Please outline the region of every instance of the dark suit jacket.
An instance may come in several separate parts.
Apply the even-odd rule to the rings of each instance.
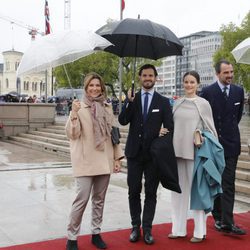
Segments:
[[[158,173],[160,182],[164,188],[180,193],[181,193],[181,189],[179,185],[179,182],[177,166],[177,162],[174,150],[172,139],[173,134],[174,133],[170,132],[165,135],[166,136],[159,137],[153,140],[150,150],[153,160],[153,161]]]
[[[240,142],[240,134],[238,124],[240,122],[242,115],[244,103],[244,90],[240,87],[231,83],[230,87],[229,96],[226,102],[224,98],[221,90],[217,82],[207,87],[203,88],[201,95],[204,98],[209,101],[213,112],[213,116],[216,129],[218,134],[219,140],[223,147],[226,157],[234,157],[239,155],[241,151]]]
[[[141,98],[141,90],[135,96],[134,101],[130,102],[126,99],[121,112],[118,119],[121,125],[126,125],[130,122],[130,126],[126,145],[125,152],[126,157],[132,158],[136,157],[139,151],[142,150],[146,153],[150,154],[149,150],[151,145],[152,141],[159,136],[159,132],[162,125],[167,128],[171,131],[173,130],[173,123],[172,112],[168,98],[164,97],[155,91],[149,108],[146,122],[143,125],[143,120]]]

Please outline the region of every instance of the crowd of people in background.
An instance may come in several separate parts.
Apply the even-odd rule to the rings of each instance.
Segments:
[[[66,96],[56,97],[58,96],[50,96],[46,99],[48,103],[56,103],[56,114],[59,115],[69,115],[70,112],[72,108],[72,103],[75,98],[76,100],[76,97],[72,98],[72,97],[67,98]],[[15,95],[7,94],[5,95],[1,95],[0,98],[0,103],[46,103],[46,101],[45,96],[39,97],[35,95],[32,96],[24,95],[19,96]],[[107,98],[107,102],[112,104],[113,111],[115,115],[119,115],[119,100],[116,96],[112,96]]]

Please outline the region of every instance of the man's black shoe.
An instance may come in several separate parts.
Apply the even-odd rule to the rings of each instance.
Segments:
[[[134,227],[133,226],[129,239],[130,242],[137,242],[139,240],[141,236],[140,227],[136,227],[138,226]]]
[[[216,220],[214,226],[216,230],[220,231],[221,229],[221,221],[217,220],[217,222]]]
[[[68,240],[66,246],[66,250],[78,250],[77,240]]]
[[[101,234],[93,234],[92,237],[92,244],[93,244],[99,249],[106,249],[107,247],[106,243],[103,241],[100,235]]]
[[[247,232],[243,229],[242,229],[235,225],[223,225],[222,223],[221,228],[221,232],[228,233],[235,235],[245,235],[246,233]]]
[[[154,243],[154,239],[151,233],[150,232],[146,232],[145,234],[144,232],[144,242],[149,245],[153,244]]]

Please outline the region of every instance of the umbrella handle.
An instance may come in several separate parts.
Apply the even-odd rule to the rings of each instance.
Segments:
[[[131,97],[134,97],[134,91],[135,85],[133,80],[131,88]]]

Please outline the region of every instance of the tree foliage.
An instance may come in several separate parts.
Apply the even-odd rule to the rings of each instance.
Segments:
[[[234,74],[235,82],[237,82],[243,85],[246,91],[250,91],[250,65],[243,64],[237,63],[236,62],[231,52],[240,42],[249,37],[250,37],[250,10],[238,28],[235,24],[231,23],[227,25],[223,25],[220,30],[221,36],[222,34],[223,42],[221,48],[216,52],[213,59],[215,64],[218,61],[223,58],[226,59],[232,63],[234,67]]]

